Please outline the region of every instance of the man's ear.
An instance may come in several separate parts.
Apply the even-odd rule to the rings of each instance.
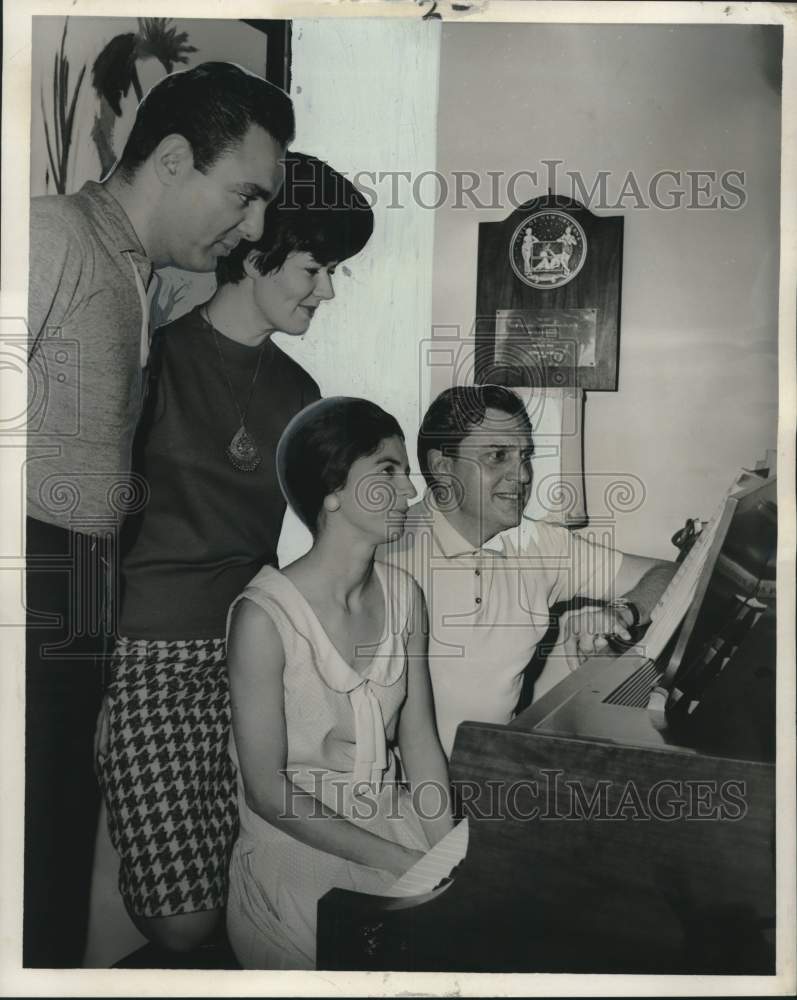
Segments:
[[[187,139],[182,135],[175,133],[164,137],[156,147],[152,154],[153,165],[157,176],[164,186],[171,187],[183,182],[188,173],[194,166],[193,150]]]
[[[427,464],[429,469],[433,476],[438,477],[450,475],[452,471],[452,457],[443,454],[442,450],[438,449],[430,449],[427,454]]]

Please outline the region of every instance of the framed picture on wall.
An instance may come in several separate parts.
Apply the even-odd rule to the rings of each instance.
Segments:
[[[291,30],[292,22],[288,20],[242,19],[242,23],[247,25],[259,31],[265,36],[266,46],[266,63],[263,75],[270,82],[289,92],[291,83]]]

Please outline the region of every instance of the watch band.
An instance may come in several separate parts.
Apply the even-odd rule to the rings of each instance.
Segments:
[[[623,599],[618,599],[610,602],[610,607],[619,610],[621,609],[630,611],[633,619],[627,627],[631,629],[638,627],[641,622],[641,617],[639,609],[634,602]]]

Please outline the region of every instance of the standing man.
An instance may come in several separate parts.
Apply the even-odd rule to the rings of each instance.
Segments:
[[[419,434],[417,455],[429,489],[423,501],[410,509],[403,538],[385,547],[382,559],[409,572],[424,590],[429,616],[429,662],[439,734],[444,751],[450,757],[458,724],[466,720],[509,723],[519,699],[525,668],[551,622],[550,606],[580,596],[609,604],[599,615],[591,615],[594,634],[583,634],[571,664],[571,670],[586,653],[605,647],[607,633],[629,639],[628,627],[646,621],[675,570],[674,564],[622,553],[596,545],[562,527],[521,517],[531,490],[532,429],[523,402],[513,391],[499,386],[480,385],[449,388],[434,401],[425,416]]]
[[[207,63],[164,78],[142,100],[124,151],[112,174],[102,183],[88,182],[76,195],[36,198],[31,205],[29,308],[31,413],[27,470],[27,564],[26,785],[23,965],[30,967],[80,966],[87,920],[91,865],[99,795],[93,771],[93,735],[102,692],[102,657],[115,630],[116,534],[122,516],[146,500],[146,490],[130,480],[132,441],[141,408],[149,346],[148,295],[153,269],[170,266],[208,272],[243,239],[256,240],[262,235],[264,211],[283,181],[281,159],[294,134],[293,109],[287,94],[231,63]]]

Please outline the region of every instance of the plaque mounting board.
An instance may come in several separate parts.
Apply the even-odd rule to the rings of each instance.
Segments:
[[[623,217],[597,217],[576,200],[551,195],[522,204],[505,221],[479,224],[476,326],[476,380],[513,386],[568,387],[609,391],[617,390],[622,262]]]

